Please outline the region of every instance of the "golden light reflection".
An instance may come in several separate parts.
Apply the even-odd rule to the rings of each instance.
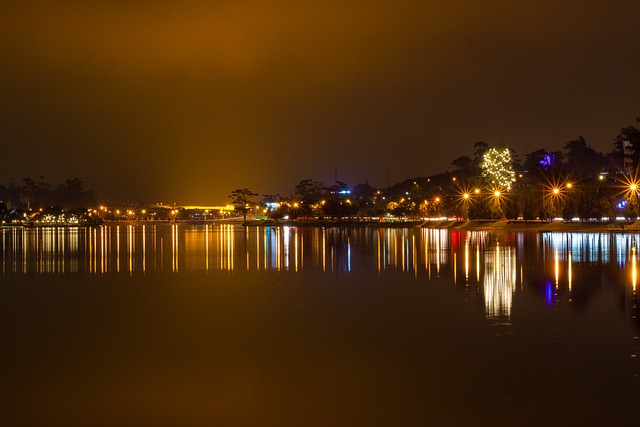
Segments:
[[[558,289],[559,277],[559,258],[558,251],[556,248],[555,253],[554,259],[555,273],[555,281],[556,289]]]
[[[281,236],[280,231],[281,231],[279,227],[276,228],[275,241],[275,252],[276,266],[276,270],[281,270]]]
[[[178,248],[179,247],[178,240],[178,224],[171,224],[171,250],[172,258],[171,256],[172,264],[172,271],[177,272],[179,267],[178,260],[179,253]]]
[[[116,226],[116,271],[119,272],[120,270],[120,226]]]
[[[234,259],[235,243],[234,226],[229,224],[220,224],[218,231],[218,237],[216,247],[218,254],[218,265],[219,269],[229,271],[234,270]]]
[[[300,249],[298,246],[297,230],[294,229],[294,256],[295,254],[294,261],[294,270],[297,272],[299,268],[299,257]]]
[[[570,293],[572,290],[572,255],[570,251],[569,250],[568,257],[567,273],[568,279],[568,289]]]
[[[431,277],[431,265],[429,261],[429,255],[430,243],[428,237],[427,230],[422,230],[423,232],[421,235],[421,239],[424,243],[424,265],[427,266],[427,273],[429,280]]]
[[[322,270],[326,272],[326,231],[324,227],[322,230]]]
[[[439,278],[440,268],[440,255],[441,251],[440,244],[441,243],[439,238],[437,239],[436,240],[436,273]]]
[[[476,281],[479,282],[480,282],[480,246],[477,246],[476,249]]]
[[[96,272],[95,271],[95,267],[94,260],[95,252],[93,235],[93,231],[91,231],[91,233],[87,236],[88,238],[86,239],[88,244],[89,252],[89,261],[88,259],[89,267],[89,271],[92,273]]]
[[[108,257],[109,251],[106,249],[108,248],[107,243],[107,237],[106,239],[108,229],[105,227],[100,227],[101,249],[101,273],[108,271]]]
[[[488,317],[510,316],[517,275],[522,285],[529,265],[516,264],[517,245],[512,240],[498,243],[492,250],[493,234],[480,232],[455,232],[446,230],[394,228],[377,229],[359,228],[249,227],[245,229],[231,224],[192,225],[181,223],[151,225],[147,224],[106,225],[98,227],[11,229],[2,229],[0,239],[2,274],[58,274],[79,272],[95,274],[143,274],[155,271],[181,271],[290,270],[330,271],[338,273],[356,272],[369,269],[380,273],[392,270],[408,273],[418,281],[425,280],[435,271],[447,282],[461,280],[464,273],[465,286],[478,285],[477,291],[484,296],[485,312]],[[601,235],[564,233],[550,236],[540,235],[545,277],[553,301],[554,278],[556,290],[566,279],[569,292],[573,294],[581,284],[573,279],[584,263],[617,263],[626,277],[627,289],[637,290],[637,236],[632,234]],[[475,251],[475,262],[471,259]]]
[[[465,284],[467,284],[468,286],[469,268],[469,243],[468,238],[465,238],[465,261],[464,259],[465,265]]]
[[[457,280],[457,255],[454,251],[453,258],[453,281],[454,285],[456,284]]]
[[[129,225],[128,228],[127,233],[128,249],[128,272],[133,275],[133,270],[134,248],[134,230],[133,225]]]
[[[631,262],[632,290],[635,294],[636,291],[637,281],[637,253],[635,245],[633,248],[632,246]]]
[[[510,317],[516,285],[516,266],[515,251],[510,248],[502,249],[497,243],[495,249],[488,249],[485,251],[484,266],[484,292],[486,316],[490,318],[506,317]]]

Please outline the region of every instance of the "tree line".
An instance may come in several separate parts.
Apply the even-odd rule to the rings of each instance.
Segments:
[[[0,185],[0,212],[4,216],[12,214],[19,214],[23,212],[44,210],[42,211],[80,210],[96,204],[96,198],[93,190],[84,189],[84,184],[81,178],[69,178],[55,187],[45,181],[43,175],[39,179],[23,178],[21,186],[11,182],[8,186]]]
[[[259,202],[260,210],[257,215],[264,218],[335,217],[366,217],[390,214],[399,217],[456,217],[474,219],[541,219],[564,218],[597,219],[624,216],[628,218],[640,218],[637,175],[640,158],[640,131],[635,127],[624,127],[613,140],[611,151],[604,153],[594,150],[582,136],[568,142],[559,150],[536,149],[521,158],[512,147],[491,147],[484,141],[475,142],[471,155],[458,157],[452,161],[452,170],[433,175],[410,178],[387,188],[374,188],[366,182],[349,188],[346,183],[337,181],[331,185],[309,178],[304,179],[294,186],[292,195],[264,194]],[[246,212],[257,194],[248,189],[238,189],[232,197],[233,203]],[[238,192],[245,195],[238,198]]]

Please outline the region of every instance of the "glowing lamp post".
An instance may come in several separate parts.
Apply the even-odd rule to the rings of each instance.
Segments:
[[[440,206],[441,198],[438,196],[436,196],[433,200],[432,208],[432,212],[435,218],[440,216]]]
[[[491,214],[493,219],[500,219],[504,218],[503,204],[502,201],[503,197],[503,193],[500,188],[493,188],[490,198],[492,199],[492,203],[490,203],[490,208]]]
[[[640,214],[640,208],[638,200],[638,192],[639,186],[637,182],[630,182],[628,186],[628,190],[625,196],[627,202],[625,210],[626,210],[625,216],[630,219],[636,219]]]
[[[469,203],[470,197],[471,197],[469,193],[465,191],[462,195],[462,216],[466,219],[468,219]]]

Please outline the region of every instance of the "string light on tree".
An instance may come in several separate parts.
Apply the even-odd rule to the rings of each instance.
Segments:
[[[504,188],[510,188],[511,184],[515,181],[515,172],[513,168],[510,150],[507,148],[500,149],[496,148],[491,148],[484,153],[482,165],[482,176],[493,186]]]

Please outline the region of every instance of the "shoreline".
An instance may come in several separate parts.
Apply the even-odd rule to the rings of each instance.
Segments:
[[[270,220],[246,220],[245,226],[266,226],[277,227],[281,226],[304,227],[344,228],[353,227],[384,228],[415,228],[446,229],[466,231],[503,231],[516,232],[520,231],[543,232],[599,232],[622,233],[640,233],[640,221],[629,220],[592,222],[556,221],[490,220],[421,220],[401,221],[315,220],[290,220],[286,221]],[[242,220],[228,220],[221,220],[193,221],[189,220],[167,221],[105,221],[103,225],[154,224],[207,224],[211,225],[222,224],[243,225]],[[95,227],[101,224],[57,224],[44,225],[2,224],[1,228],[25,228],[66,227]]]
[[[515,231],[550,232],[609,232],[640,233],[640,221],[575,222],[571,221],[518,221],[500,220],[496,221],[476,220],[439,220],[435,221],[419,220],[419,221],[389,222],[365,221],[247,221],[246,226],[285,226],[308,227],[359,227],[382,228],[416,228],[447,229],[467,231]]]

